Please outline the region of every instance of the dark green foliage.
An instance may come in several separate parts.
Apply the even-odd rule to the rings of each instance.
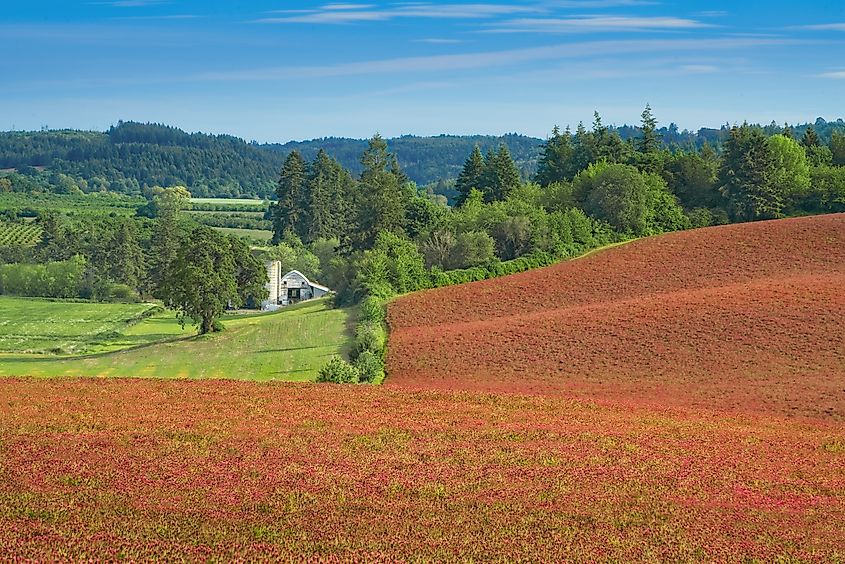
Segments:
[[[801,144],[808,149],[813,147],[817,147],[821,145],[821,141],[815,131],[814,127],[809,126],[805,131],[803,136],[801,140]]]
[[[476,145],[464,164],[463,168],[456,181],[455,188],[457,192],[456,205],[460,206],[466,201],[470,193],[474,189],[481,190],[485,182],[484,177],[486,167],[486,163],[479,147]]]
[[[327,364],[320,369],[317,378],[317,383],[354,384],[359,383],[360,377],[358,369],[348,363],[339,357],[335,356],[329,360]]]
[[[379,381],[384,377],[384,361],[379,355],[369,350],[365,350],[356,357],[353,367],[358,371],[359,377],[359,382],[364,383],[371,383]]]
[[[574,183],[576,192],[579,196],[585,211],[592,216],[607,222],[618,231],[638,236],[648,235],[683,228],[687,225],[687,221],[680,207],[662,179],[656,175],[644,173],[629,165],[601,163],[590,167],[578,175]]]
[[[370,140],[368,148],[363,155],[361,161],[364,167],[359,184],[358,231],[354,244],[356,248],[363,249],[371,247],[380,233],[389,232],[396,234],[404,233],[409,195],[404,186],[400,183],[401,179],[391,167],[396,163],[393,157],[387,150],[387,143],[377,134]]]
[[[354,190],[354,181],[351,175],[336,161],[321,150],[310,165],[306,188],[306,201],[307,219],[303,240],[310,242],[320,239],[347,239],[349,235],[349,223],[353,215],[352,195]]]
[[[651,107],[647,104],[642,114],[641,129],[641,136],[636,142],[636,147],[639,152],[645,154],[652,154],[657,152],[660,148],[661,142],[657,133],[656,134],[657,122],[653,115]]]
[[[502,144],[496,153],[489,153],[485,160],[485,170],[483,176],[483,183],[480,189],[484,193],[486,201],[500,201],[506,199],[510,193],[521,184],[520,174],[506,145]]]
[[[65,261],[48,262],[43,264],[10,264],[0,265],[0,294],[34,297],[73,298],[79,297],[82,289],[86,264],[84,257],[77,255]]]
[[[838,131],[834,131],[831,136],[831,140],[830,145],[832,164],[836,166],[845,166],[845,133]]]
[[[700,152],[694,151],[683,151],[676,153],[668,163],[664,175],[671,190],[678,198],[682,205],[687,209],[716,206],[721,203],[721,195],[717,188],[719,162],[718,157],[710,146],[706,145]]]
[[[273,242],[277,243],[283,239],[286,233],[290,232],[302,237],[306,229],[307,219],[304,214],[308,200],[306,183],[307,165],[299,152],[293,151],[286,159],[278,181],[275,194],[277,200],[272,209],[273,223]]]
[[[542,186],[548,186],[555,183],[560,183],[572,179],[572,163],[575,150],[573,146],[572,136],[568,130],[562,135],[559,128],[555,125],[551,135],[542,146],[535,181]]]
[[[409,237],[415,238],[423,234],[431,232],[434,229],[441,223],[449,208],[434,202],[431,198],[417,195],[409,200],[406,211],[406,217],[405,230]]]
[[[264,263],[254,255],[248,245],[239,239],[232,237],[227,237],[230,246],[234,264],[234,278],[238,299],[231,304],[235,306],[244,306],[258,308],[263,300],[267,297],[268,293],[265,285],[267,281],[267,275]]]
[[[227,237],[205,226],[195,227],[179,249],[174,262],[171,266],[162,291],[165,303],[168,307],[177,311],[183,321],[191,318],[198,326],[201,335],[214,330],[214,323],[228,306],[239,307],[249,291],[255,288],[257,274],[244,275],[239,269],[249,269],[249,263],[242,260],[237,261],[233,253],[233,245]],[[245,280],[244,287],[239,288],[239,277]],[[262,286],[266,281],[266,273],[259,279]]]
[[[720,190],[727,201],[729,214],[733,220],[747,221],[780,217],[784,206],[784,195],[778,192],[773,180],[775,168],[774,156],[761,129],[745,125],[731,129],[731,134],[725,146],[725,151],[719,176]]]

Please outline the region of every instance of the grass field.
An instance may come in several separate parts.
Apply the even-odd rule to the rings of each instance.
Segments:
[[[232,228],[220,227],[215,227],[215,229],[227,234],[239,237],[244,237],[260,241],[271,241],[274,232],[266,230]]]
[[[270,314],[260,314],[224,319],[226,332],[202,337],[195,336],[192,327],[182,330],[171,313],[156,315],[113,337],[101,346],[126,350],[71,358],[46,358],[42,355],[0,355],[0,376],[31,376],[42,377],[65,376],[189,378],[228,378],[248,380],[312,381],[318,370],[333,354],[345,354],[354,320],[351,310],[330,308],[326,300],[314,300]],[[34,342],[54,343],[60,338],[51,334],[52,328],[66,326],[64,311],[73,304],[61,304],[64,313],[27,330]]]
[[[153,307],[149,304],[111,304],[80,302],[68,302],[0,296],[0,352],[22,352],[37,353],[44,352],[81,353],[96,352],[118,348],[114,341],[117,334],[126,329],[129,324],[135,322]],[[0,356],[0,361],[6,360]]]
[[[264,200],[243,198],[239,199],[217,198],[191,198],[191,203],[202,204],[212,204],[224,206],[230,206],[253,205],[257,206],[264,205]]]

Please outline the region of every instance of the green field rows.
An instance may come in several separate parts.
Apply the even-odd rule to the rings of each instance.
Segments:
[[[0,296],[0,352],[21,352],[40,353],[44,352],[83,353],[115,349],[114,337],[155,307],[150,304],[116,304],[81,302],[69,302]]]
[[[0,246],[9,245],[19,245],[32,246],[38,243],[41,236],[41,227],[34,223],[0,222]]]
[[[314,300],[273,313],[224,318],[225,332],[199,337],[192,328],[181,329],[172,312],[155,315],[113,336],[101,346],[124,350],[72,358],[30,354],[0,354],[0,376],[32,376],[41,377],[64,376],[188,378],[222,378],[256,380],[313,381],[320,367],[332,356],[348,352],[355,315],[351,309],[332,309],[326,300]],[[64,311],[31,326],[21,319],[14,324],[27,330],[31,340],[43,343],[73,341],[74,335],[91,333],[97,325],[90,312],[74,311],[74,304],[55,303]],[[11,311],[0,312],[0,318],[8,319]],[[67,322],[74,314],[77,318],[74,323]],[[9,350],[14,343],[10,342],[5,350]]]
[[[267,242],[271,240],[274,232],[265,230],[232,228],[221,227],[216,229],[224,233],[240,237],[244,237],[262,242]]]

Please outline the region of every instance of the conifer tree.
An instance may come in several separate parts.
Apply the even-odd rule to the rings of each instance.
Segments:
[[[502,143],[496,153],[490,152],[486,160],[485,179],[484,183],[485,197],[487,201],[500,201],[506,199],[511,192],[520,185],[521,181],[519,172],[507,146]]]
[[[481,190],[483,185],[486,162],[484,157],[481,152],[480,148],[476,145],[471,154],[466,160],[462,170],[457,179],[455,188],[458,193],[456,200],[457,205],[463,205],[469,196],[470,192],[474,189]]]
[[[542,146],[535,181],[542,186],[547,186],[554,183],[572,179],[569,174],[574,151],[571,136],[568,130],[565,134],[561,134],[559,127],[555,125],[551,135]]]
[[[837,166],[845,166],[845,133],[838,131],[833,131],[831,137],[830,148],[832,155],[832,163]]]
[[[276,193],[277,202],[273,210],[273,239],[274,245],[284,239],[285,232],[289,231],[301,236],[303,231],[305,216],[305,204],[307,200],[306,189],[306,181],[307,169],[306,162],[298,151],[294,150],[287,157],[284,164],[277,184]]]
[[[354,181],[349,173],[340,164],[321,149],[311,164],[307,183],[308,207],[308,220],[304,241],[311,242],[321,238],[327,239],[336,238],[341,239],[348,235],[351,216],[350,206]]]
[[[394,156],[388,152],[387,144],[381,136],[377,134],[369,141],[368,148],[362,156],[361,162],[364,167],[359,184],[360,203],[358,211],[359,231],[353,244],[358,248],[368,248],[372,246],[380,232],[387,231],[403,235],[407,201],[407,193],[400,182],[402,176]]]
[[[657,121],[653,116],[651,107],[647,104],[642,114],[641,136],[637,141],[636,148],[641,153],[648,154],[655,153],[659,150],[660,144],[659,138],[656,131]]]
[[[821,142],[813,127],[809,125],[802,138],[801,142],[804,147],[808,149],[814,147],[821,145]]]
[[[774,182],[775,160],[764,134],[758,129],[750,126],[746,123],[739,127],[733,127],[725,146],[723,161],[720,171],[720,191],[727,200],[729,213],[734,220],[747,221],[780,217],[783,206],[783,194],[779,193]]]

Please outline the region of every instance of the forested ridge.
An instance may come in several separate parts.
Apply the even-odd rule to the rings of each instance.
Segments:
[[[334,137],[280,144],[259,144],[228,135],[189,133],[167,125],[121,122],[106,131],[53,130],[30,132],[0,132],[0,168],[7,174],[16,171],[28,176],[30,185],[40,184],[45,191],[69,192],[112,191],[139,195],[146,187],[184,185],[196,196],[229,197],[267,197],[272,195],[284,160],[294,149],[311,161],[321,149],[357,176],[363,170],[359,157],[367,147],[367,140]],[[387,140],[388,147],[409,179],[420,185],[431,185],[435,192],[455,197],[451,185],[460,173],[466,157],[476,145],[485,153],[505,144],[523,178],[531,178],[537,168],[543,140],[518,134],[501,136],[469,135],[443,135],[431,137],[404,136]],[[704,128],[694,132],[682,130],[672,123],[656,130],[661,144],[670,149],[700,148],[706,144],[718,149],[729,136],[730,128],[727,124],[718,129]],[[790,129],[800,138],[811,125],[822,143],[829,143],[833,131],[845,128],[842,119],[828,122],[819,117],[813,124],[794,125]],[[641,133],[640,126],[608,127],[625,142],[633,142]],[[779,134],[783,128],[773,123],[762,128],[767,135]]]

